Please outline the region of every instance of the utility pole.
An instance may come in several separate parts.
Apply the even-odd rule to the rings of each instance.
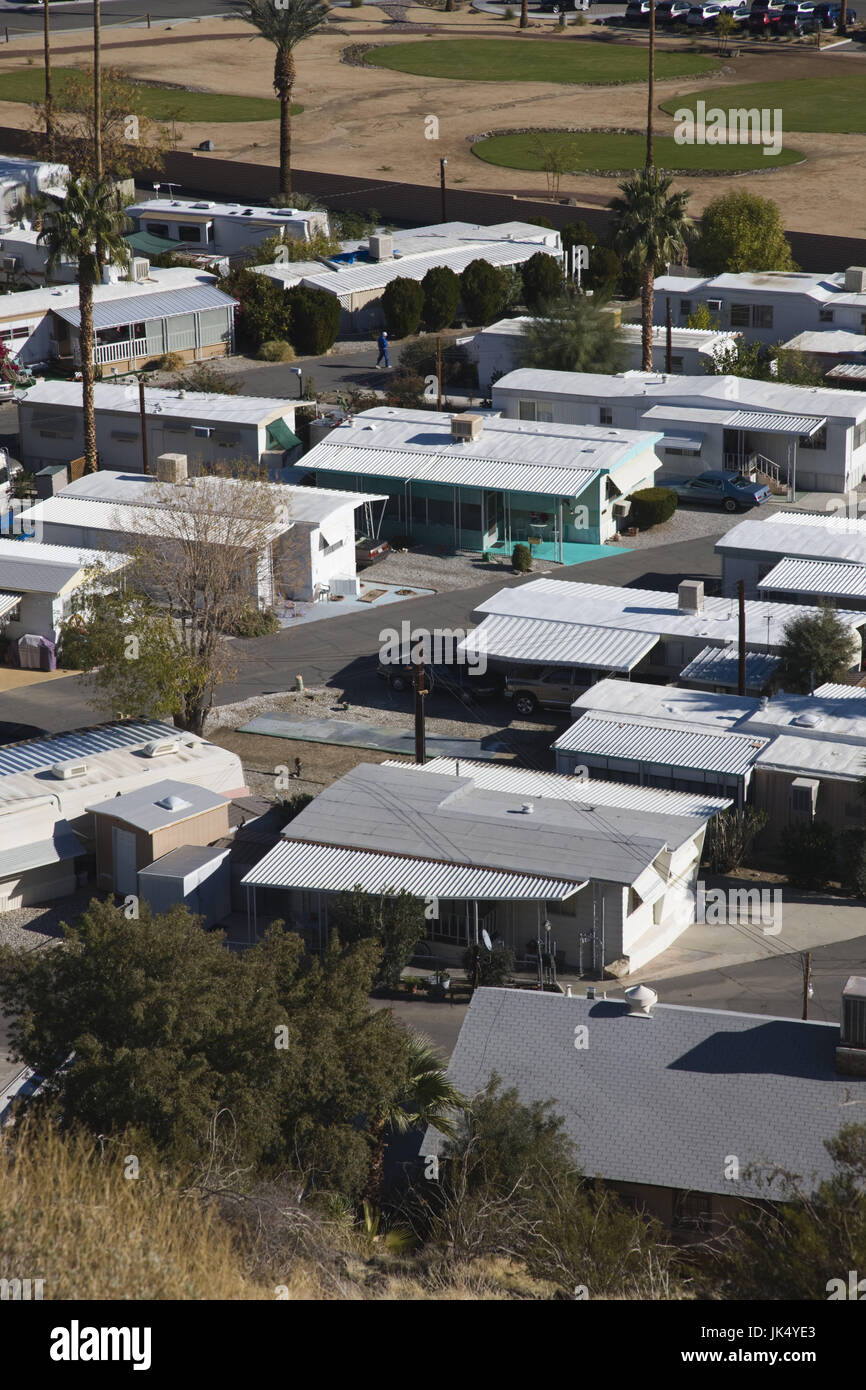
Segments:
[[[419,660],[415,667],[414,683],[415,701],[415,761],[417,765],[425,765],[426,759],[424,698],[428,692],[426,687],[424,662]]]
[[[46,155],[49,161],[54,159],[55,139],[52,84],[51,61],[50,0],[44,0],[43,7],[44,31],[44,108]]]
[[[103,172],[102,129],[101,51],[101,0],[93,0],[93,83],[94,105],[94,173],[96,181],[102,180]]]
[[[666,373],[671,374],[673,370],[672,363],[672,321],[671,300],[669,295],[666,298]]]
[[[746,630],[745,587],[744,582],[741,578],[738,582],[738,695],[745,696],[746,692]]]
[[[143,379],[139,379],[139,405],[141,429],[142,459],[142,470],[146,476],[149,472],[147,428],[145,393],[145,387]]]
[[[812,994],[811,975],[812,952],[807,952],[803,958],[803,996],[802,1019],[807,1021],[808,1017],[808,1006],[809,1000]]]
[[[436,357],[437,365],[437,410],[442,411],[442,366],[441,337],[437,335]]]
[[[447,158],[440,158],[440,192],[441,222],[445,223],[447,221],[446,212],[446,176]]]

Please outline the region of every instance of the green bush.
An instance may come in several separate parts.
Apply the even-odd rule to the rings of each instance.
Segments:
[[[469,264],[461,275],[461,297],[468,322],[474,325],[487,325],[499,316],[506,296],[507,280],[502,270],[481,259],[476,259]]]
[[[561,267],[553,256],[543,252],[537,252],[523,264],[522,277],[523,301],[531,313],[543,312],[549,305],[560,297],[563,291],[562,272]]]
[[[531,551],[528,545],[519,542],[514,548],[512,554],[512,567],[515,572],[520,573],[527,573],[531,571],[533,562]]]
[[[447,266],[431,268],[425,275],[421,283],[423,294],[422,318],[426,329],[430,332],[436,332],[451,325],[455,317],[460,299],[460,281],[458,275]]]
[[[230,382],[220,371],[203,362],[196,365],[183,375],[174,379],[170,384],[171,389],[182,390],[193,392],[236,395],[240,393],[240,385],[236,382]]]
[[[615,291],[623,274],[622,262],[614,250],[605,246],[590,246],[588,270],[582,275],[582,284],[604,298],[610,297]]]
[[[481,987],[502,987],[513,973],[515,966],[515,958],[511,949],[497,947],[491,952],[482,947],[468,946],[464,952],[462,958],[462,966],[471,980],[473,975],[475,956],[475,951],[479,950],[479,983]]]
[[[845,831],[840,837],[838,858],[839,862],[839,880],[844,891],[860,897],[866,897],[866,833],[863,828],[852,828]]]
[[[259,360],[271,362],[289,362],[295,360],[295,353],[290,343],[284,340],[270,340],[262,343],[257,354]]]
[[[825,888],[829,882],[837,878],[837,849],[835,832],[829,824],[818,820],[810,823],[788,827],[781,840],[781,850],[789,883],[798,888],[817,890]]]
[[[262,343],[277,340],[292,340],[291,309],[291,296],[285,292],[284,285],[240,266],[219,282],[219,287],[238,301],[237,318],[237,331],[239,344],[243,350],[257,352]]]
[[[405,277],[398,277],[387,285],[382,296],[382,306],[387,332],[391,338],[401,339],[416,333],[418,329],[424,304],[424,291],[421,282]]]
[[[340,315],[340,304],[337,297],[319,289],[298,286],[287,292],[283,291],[285,299],[289,301],[291,329],[289,339],[296,352],[304,356],[317,356],[326,353],[336,340],[339,329]]]
[[[677,507],[678,499],[676,493],[664,487],[654,487],[639,490],[631,495],[631,507],[628,520],[640,529],[646,529],[665,522],[672,517]]]
[[[184,360],[182,354],[176,351],[173,351],[162,354],[156,361],[155,369],[161,371],[176,371],[181,369],[184,365]]]
[[[261,610],[251,605],[238,614],[226,635],[241,638],[251,638],[274,634],[280,630],[280,622],[273,610],[267,609]]]

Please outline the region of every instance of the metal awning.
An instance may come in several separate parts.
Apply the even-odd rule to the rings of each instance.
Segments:
[[[444,448],[439,451],[404,450],[330,444],[327,438],[306,458],[316,457],[310,465],[318,473],[340,473],[415,482],[424,482],[565,497],[579,497],[599,474],[597,469],[503,460],[469,453],[459,456]]]
[[[691,436],[665,431],[660,447],[687,449],[699,453],[703,447],[704,439],[700,436]]]
[[[0,617],[3,617],[13,610],[21,601],[21,595],[16,593],[0,592]]]
[[[451,862],[434,861],[316,843],[282,840],[241,880],[244,885],[336,893],[357,888],[365,892],[406,891],[418,896],[451,899],[524,900],[528,901],[565,900],[585,887],[589,880],[550,877]]]
[[[736,647],[708,647],[702,649],[697,655],[680,673],[680,680],[688,680],[704,684],[721,685],[736,691],[739,680],[739,655]],[[766,653],[747,651],[745,665],[746,684],[749,689],[763,687],[781,665],[781,658]]]
[[[624,673],[630,672],[660,641],[658,634],[550,620],[502,615],[487,616],[457,649],[467,653],[486,653],[489,657],[500,660],[585,666],[590,668]]]
[[[810,437],[828,422],[826,417],[814,417],[803,415],[741,410],[725,416],[723,422],[726,429],[752,430],[775,434],[805,436]]]
[[[95,302],[93,308],[94,330],[118,327],[212,309],[236,306],[238,302],[208,283],[194,286],[126,297],[121,297]],[[80,311],[77,305],[64,308],[50,306],[52,312],[75,328],[80,328]]]

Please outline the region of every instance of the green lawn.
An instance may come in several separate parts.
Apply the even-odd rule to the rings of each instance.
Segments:
[[[528,81],[579,84],[603,84],[646,81],[648,61],[646,49],[631,49],[594,40],[552,41],[508,39],[504,40],[450,40],[418,41],[377,47],[364,53],[364,60],[372,65],[422,76],[477,81]],[[718,70],[720,64],[711,58],[675,53],[656,53],[656,76],[660,79],[704,75]]]
[[[662,109],[672,114],[678,109],[694,109],[696,101],[703,99],[708,107],[781,109],[783,131],[843,133],[866,133],[866,76],[851,72],[841,82],[838,77],[818,77],[798,80],[748,84],[693,92],[662,104]]]
[[[215,92],[194,92],[140,84],[138,88],[142,113],[154,120],[174,119],[180,122],[246,122],[279,119],[279,104],[275,98],[244,97]],[[35,103],[44,100],[44,75],[42,69],[35,67],[0,74],[0,101]],[[55,97],[62,97],[64,89],[76,70],[65,68],[52,69]],[[304,109],[301,105],[293,105],[292,112],[297,115]]]
[[[547,132],[495,136],[472,144],[472,153],[489,163],[510,168],[541,171],[545,164],[538,146],[538,137],[543,136],[545,144],[562,150],[568,161],[568,172],[629,170],[644,167],[647,140],[643,134],[626,134]],[[662,168],[690,170],[742,171],[772,168],[801,161],[804,156],[798,151],[784,150],[776,157],[764,155],[761,147],[753,145],[677,145],[672,138],[655,136],[655,162]]]

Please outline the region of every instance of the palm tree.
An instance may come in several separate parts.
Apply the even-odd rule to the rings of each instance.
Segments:
[[[80,319],[79,340],[81,355],[85,472],[95,472],[98,466],[96,444],[93,390],[94,380],[94,331],[93,314],[94,288],[102,279],[99,247],[108,260],[122,266],[129,264],[129,248],[123,236],[127,221],[117,189],[111,180],[76,179],[68,183],[65,198],[45,198],[44,203],[44,224],[38,239],[48,247],[47,274],[51,274],[62,257],[77,262]]]
[[[256,27],[260,34],[276,46],[273,85],[280,102],[280,197],[287,204],[291,197],[291,100],[296,77],[294,50],[298,44],[320,30],[327,20],[329,8],[322,0],[285,0],[278,6],[271,0],[249,0],[246,11],[241,13],[241,18]]]
[[[649,0],[649,58],[648,91],[647,142],[645,167],[650,170],[654,164],[653,135],[654,109],[654,71],[656,30],[655,23],[655,0]]]
[[[50,32],[50,0],[44,0],[43,14],[44,24],[44,108],[46,156],[51,161],[54,157],[55,139],[52,86]]]
[[[521,0],[521,8],[519,26],[522,29],[528,27],[528,0]]]
[[[672,177],[650,166],[620,185],[623,196],[612,201],[614,246],[624,263],[631,266],[641,277],[642,370],[652,371],[652,334],[655,275],[669,262],[677,260],[683,252],[688,191],[670,193]]]
[[[366,1198],[374,1207],[380,1203],[384,1184],[384,1157],[389,1132],[403,1134],[415,1127],[433,1125],[446,1137],[453,1138],[457,1131],[456,1112],[466,1108],[466,1101],[448,1079],[441,1058],[429,1040],[413,1033],[407,1033],[405,1040],[407,1059],[406,1086],[402,1096],[386,1100],[370,1120],[372,1151]]]

